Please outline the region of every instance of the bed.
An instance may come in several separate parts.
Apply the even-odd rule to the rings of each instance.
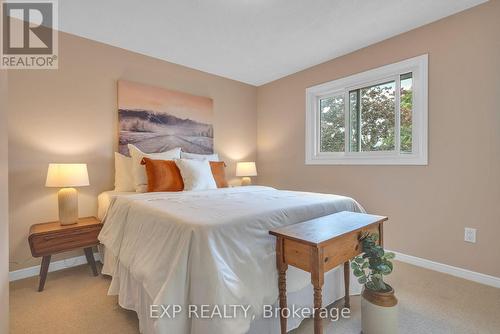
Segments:
[[[118,295],[119,303],[123,308],[134,310],[138,315],[141,333],[148,334],[174,333],[179,334],[258,334],[279,333],[279,318],[264,318],[263,305],[276,305],[278,295],[275,259],[274,238],[268,234],[269,229],[295,223],[341,211],[365,212],[354,199],[335,195],[277,190],[273,188],[260,186],[249,186],[197,191],[148,193],[108,192],[99,195],[99,214],[105,223],[99,237],[104,249],[103,273],[112,276],[109,294]],[[289,306],[312,307],[312,289],[309,275],[299,269],[290,268],[287,274]],[[205,319],[187,316],[188,305],[243,305],[249,307],[247,316],[240,314],[230,319],[219,318]],[[327,305],[343,297],[343,269],[339,267],[329,272],[325,278],[323,304]],[[181,305],[183,312],[174,318],[150,318],[150,305]],[[288,331],[300,326],[302,318],[289,318]],[[351,294],[360,294],[361,286],[356,283],[351,285]]]

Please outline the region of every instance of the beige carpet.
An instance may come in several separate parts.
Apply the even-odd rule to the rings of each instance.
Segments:
[[[45,290],[41,293],[36,292],[37,278],[30,278],[12,283],[10,289],[11,294],[10,302],[11,334],[48,333],[53,334],[64,333],[79,334],[88,333],[125,334],[138,333],[138,324],[135,313],[121,309],[117,304],[117,299],[106,295],[110,280],[104,277],[92,277],[87,266],[81,266],[57,272],[49,273]],[[451,333],[482,333],[500,333],[500,290],[398,262],[395,271],[390,277],[389,282],[395,287],[400,304],[400,333],[417,333],[428,334]],[[360,333],[360,297],[352,297],[352,318],[334,322],[325,320],[325,333]],[[292,334],[313,333],[312,321],[308,319]]]

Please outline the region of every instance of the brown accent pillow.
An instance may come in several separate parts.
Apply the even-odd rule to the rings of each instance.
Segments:
[[[182,177],[174,160],[153,160],[149,158],[143,158],[140,164],[145,165],[148,182],[147,191],[150,192],[170,192],[183,191],[184,185]]]
[[[222,161],[218,162],[214,161],[211,161],[210,164],[211,170],[217,186],[219,188],[225,188],[229,186],[227,180],[226,181],[225,170],[226,164]]]

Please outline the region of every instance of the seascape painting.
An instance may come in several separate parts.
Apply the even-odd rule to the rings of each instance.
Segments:
[[[119,153],[129,156],[127,144],[133,144],[145,153],[152,153],[161,152],[178,147],[181,147],[184,152],[204,154],[213,154],[213,103],[212,99],[145,85],[126,81],[118,81]]]

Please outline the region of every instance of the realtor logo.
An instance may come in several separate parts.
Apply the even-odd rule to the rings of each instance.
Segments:
[[[54,1],[30,1],[9,0],[2,2],[1,13],[2,20],[1,47],[1,63],[0,68],[9,69],[58,69],[58,58],[57,53],[58,47],[57,20],[57,3]]]

